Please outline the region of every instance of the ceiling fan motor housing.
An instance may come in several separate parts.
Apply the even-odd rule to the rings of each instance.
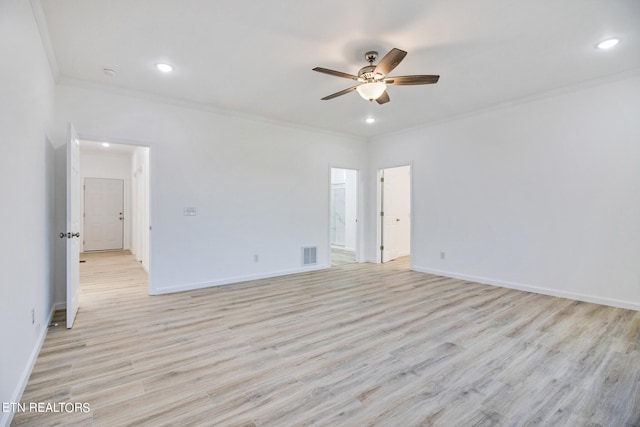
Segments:
[[[374,72],[376,67],[372,65],[371,65],[363,67],[359,70],[358,75],[363,81],[366,81],[374,79],[375,72],[374,74]]]
[[[370,51],[365,53],[365,60],[370,64],[360,69],[358,76],[360,81],[370,81],[375,80],[376,76],[374,71],[376,67],[372,64],[374,63],[378,56],[378,51]],[[383,77],[382,75],[378,75],[377,78]]]

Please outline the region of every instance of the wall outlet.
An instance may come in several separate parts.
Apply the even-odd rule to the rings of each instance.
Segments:
[[[444,260],[446,256],[445,252],[440,252],[440,259]]]
[[[35,310],[33,307],[31,310],[31,315],[32,325],[35,324]]]
[[[259,262],[259,254],[254,254],[254,262],[257,262],[255,263]]]

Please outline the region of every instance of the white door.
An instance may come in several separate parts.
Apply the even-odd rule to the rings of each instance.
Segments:
[[[381,170],[381,213],[381,253],[382,263],[410,254],[410,213],[411,209],[410,190],[410,166],[403,166]]]
[[[124,180],[120,179],[94,178],[85,178],[84,187],[84,251],[113,250],[123,249],[124,215],[123,217],[124,195]]]
[[[69,123],[69,132],[67,146],[67,219],[66,260],[67,282],[67,300],[66,304],[67,318],[67,328],[71,328],[75,319],[79,306],[79,268],[80,238],[80,194],[81,189],[79,159],[79,139],[73,125]]]

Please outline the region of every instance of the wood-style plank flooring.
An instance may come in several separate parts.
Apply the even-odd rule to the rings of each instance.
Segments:
[[[120,253],[84,255],[80,310],[73,330],[51,327],[24,394],[22,402],[88,402],[92,410],[86,414],[17,413],[14,425],[116,426],[129,425],[170,426],[367,426],[634,426],[640,426],[640,312],[521,292],[409,271],[406,259],[383,264],[348,264],[327,270],[161,296],[148,297],[146,275],[131,255]]]
[[[341,266],[345,264],[354,263],[356,262],[355,253],[356,252],[337,247],[331,247],[331,267]]]

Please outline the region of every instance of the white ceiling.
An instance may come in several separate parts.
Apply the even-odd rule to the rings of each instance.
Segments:
[[[350,0],[301,1],[297,0],[41,0],[61,80],[82,80],[201,104],[217,109],[367,137],[460,115],[640,68],[640,0]],[[315,65],[354,74],[366,63],[363,56],[367,50],[378,50],[381,57],[393,46],[408,51],[408,55],[391,75],[441,74],[440,83],[426,86],[390,86],[391,103],[380,105],[365,101],[354,92],[327,102],[319,98],[354,85],[352,81],[311,71]],[[623,43],[606,52],[595,48],[599,41],[618,36]],[[153,66],[160,61],[176,66],[173,74],[161,74]],[[113,78],[102,73],[106,66],[118,72]],[[368,115],[378,119],[372,126],[363,121]]]

